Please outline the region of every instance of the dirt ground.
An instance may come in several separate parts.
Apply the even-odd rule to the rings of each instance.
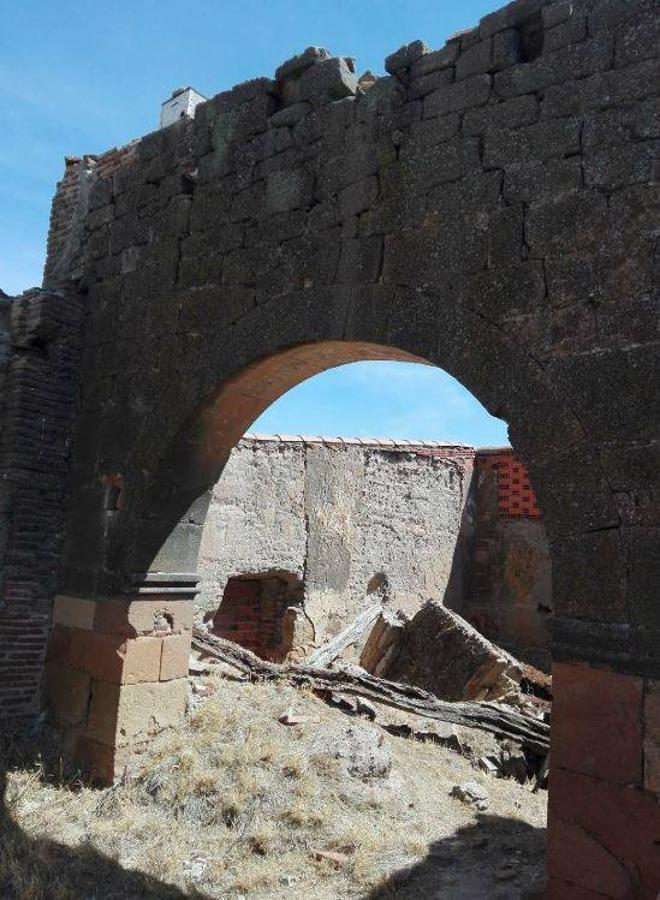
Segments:
[[[188,724],[178,732],[161,735],[140,759],[135,775],[113,788],[96,789],[60,776],[46,776],[43,765],[9,767],[0,839],[0,897],[24,900],[105,900],[140,897],[184,898],[290,898],[294,900],[334,900],[338,898],[441,898],[449,900],[501,900],[533,896],[542,883],[547,794],[509,779],[499,779],[478,770],[471,759],[446,747],[393,736],[361,718],[351,717],[286,684],[243,684],[217,675],[206,680],[214,694],[206,700],[192,694]],[[485,811],[450,795],[453,786],[475,780],[489,794]],[[477,755],[492,740],[470,731]],[[279,719],[286,714],[295,724],[281,724]]]

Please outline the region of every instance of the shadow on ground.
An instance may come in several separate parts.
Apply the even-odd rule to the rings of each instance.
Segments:
[[[453,836],[432,843],[426,858],[418,863],[395,873],[383,884],[366,895],[362,900],[383,900],[394,897],[398,900],[499,900],[541,900],[543,894],[545,829],[535,828],[523,821],[483,814],[476,824],[462,828]]]
[[[0,899],[5,900],[112,900],[126,900],[136,898],[158,898],[164,900],[204,900],[208,896],[193,890],[184,892],[147,875],[127,870],[89,845],[74,848],[58,843],[54,834],[52,839],[30,837],[16,824],[6,802],[7,772],[13,768],[25,767],[36,763],[36,752],[26,753],[24,748],[17,749],[4,741],[5,745],[0,747]]]
[[[433,842],[425,859],[392,875],[385,883],[365,896],[362,900],[382,900],[393,897],[403,900],[523,900],[542,900],[545,831],[518,820],[482,814],[476,824],[459,830],[454,836]],[[193,889],[182,891],[143,873],[127,870],[89,845],[69,847],[52,838],[34,838],[18,827],[6,802],[7,772],[14,768],[23,768],[45,760],[34,748],[26,754],[24,744],[19,751],[0,742],[0,899],[7,900],[130,900],[134,898],[161,898],[165,900],[208,900],[208,895]],[[46,766],[44,777],[57,782],[58,776]]]

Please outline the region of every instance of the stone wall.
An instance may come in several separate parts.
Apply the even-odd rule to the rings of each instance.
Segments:
[[[364,609],[381,598],[412,615],[429,599],[439,600],[472,620],[484,633],[547,668],[550,661],[545,609],[552,607],[548,545],[538,510],[502,513],[498,505],[498,471],[491,460],[517,460],[511,451],[482,454],[470,447],[429,443],[246,435],[233,452],[213,494],[202,538],[200,560],[201,591],[197,602],[198,614],[208,619],[216,613],[231,578],[231,609],[221,621],[225,634],[256,647],[257,615],[251,596],[249,577],[282,577],[302,584],[302,597],[288,608],[294,619],[293,651],[300,654],[337,634]],[[245,579],[237,590],[244,603],[237,614],[235,578]],[[480,479],[474,480],[475,460]]]
[[[2,427],[0,431],[0,719],[11,720],[33,716],[41,710],[43,664],[51,621],[63,536],[79,357],[79,332],[82,308],[78,298],[33,289],[14,299],[0,299],[0,408]]]
[[[412,359],[440,366],[462,382],[492,414],[504,419],[536,485],[552,550],[556,677],[548,850],[548,898],[595,895],[655,897],[660,887],[655,691],[660,674],[658,567],[660,394],[649,387],[658,383],[658,119],[660,6],[653,0],[515,0],[433,51],[417,40],[386,58],[389,75],[364,90],[351,61],[313,47],[279,67],[274,76],[242,84],[197,106],[194,120],[183,120],[96,161],[81,217],[80,243],[60,255],[54,233],[45,288],[75,290],[88,307],[61,589],[96,608],[89,633],[102,635],[107,607],[124,591],[124,626],[144,602],[190,604],[206,501],[238,439],[265,408],[292,386],[330,367],[359,359]],[[149,737],[157,710],[176,692],[175,722],[184,710],[186,652],[182,652],[175,688],[156,682],[156,666],[134,685],[106,672],[92,701],[108,721],[103,696],[117,714],[113,730],[83,708],[86,738],[106,755],[105,777],[119,773],[118,751]],[[149,615],[135,640],[151,648],[155,619]],[[62,653],[59,669],[80,672],[80,658]],[[108,509],[108,484],[117,503]]]

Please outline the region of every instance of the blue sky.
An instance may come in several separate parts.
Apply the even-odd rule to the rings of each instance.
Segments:
[[[0,95],[3,111],[3,138],[0,144],[0,288],[11,295],[41,282],[50,203],[66,155],[96,153],[125,143],[157,127],[160,105],[177,86],[190,84],[209,96],[252,77],[271,75],[282,61],[313,43],[338,54],[355,56],[357,69],[383,73],[384,58],[403,44],[421,37],[430,47],[440,47],[452,32],[475,25],[480,17],[502,5],[502,0],[296,0],[203,0],[190,4],[161,0],[89,0],[83,5],[65,0],[25,0],[3,4],[0,34]],[[492,419],[444,373],[401,363],[366,363],[329,372],[287,394],[258,422],[260,428],[281,431],[368,434],[465,440],[483,444],[506,441],[505,426]],[[380,390],[384,372],[392,392]]]

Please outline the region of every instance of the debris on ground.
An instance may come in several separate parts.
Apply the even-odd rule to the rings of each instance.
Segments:
[[[372,722],[366,712],[349,714],[320,700],[308,686],[296,687],[290,679],[237,681],[209,663],[208,670],[191,676],[189,721],[179,729],[157,736],[122,783],[103,790],[46,777],[44,769],[8,769],[6,804],[9,814],[0,844],[0,896],[28,896],[33,900],[87,896],[105,900],[115,897],[234,898],[309,900],[374,900],[391,895],[457,900],[522,896],[542,877],[546,798],[532,783],[475,774],[475,758],[499,754],[502,744],[493,733],[427,719],[369,699]],[[449,796],[455,786],[464,787],[487,778],[486,796],[471,787],[462,803]],[[283,710],[299,720],[295,728],[275,725]],[[382,726],[406,720],[408,729],[401,738]],[[194,689],[199,682],[211,686],[213,695],[205,697]],[[435,738],[415,739],[426,730],[438,729]]]
[[[381,676],[393,681],[409,683],[422,688],[445,700],[491,701],[498,700],[518,691],[523,672],[523,665],[507,652],[487,639],[461,617],[438,602],[431,600],[426,603],[409,622],[398,628],[390,628],[389,636],[393,639],[393,633],[397,633],[396,650],[389,646],[387,664],[377,663]]]
[[[356,666],[337,669],[323,669],[301,664],[279,664],[264,660],[245,648],[225,639],[217,637],[201,627],[195,627],[193,631],[193,645],[197,650],[217,659],[254,679],[262,681],[287,679],[297,686],[310,688],[320,697],[346,711],[356,712],[356,703],[343,698],[358,696],[369,702],[391,707],[425,718],[489,732],[501,739],[511,738],[539,761],[549,752],[549,726],[535,714],[506,705],[489,702],[453,702],[442,700],[427,691],[413,685],[389,681],[373,676]]]
[[[454,785],[449,795],[466,803],[474,805],[478,810],[483,812],[488,809],[489,801],[488,791],[475,781],[471,780],[462,784],[458,784]]]

